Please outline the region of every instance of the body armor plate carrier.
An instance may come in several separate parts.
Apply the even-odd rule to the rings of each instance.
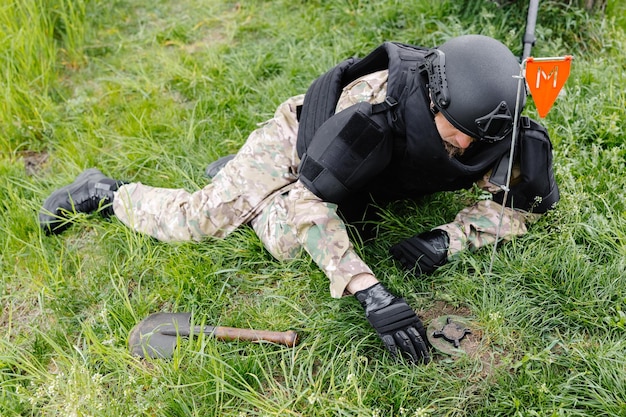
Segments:
[[[431,193],[468,188],[494,167],[493,181],[497,184],[507,166],[512,134],[497,143],[474,142],[461,156],[451,158],[446,151],[436,128],[430,108],[425,60],[428,49],[397,43],[386,42],[362,59],[352,58],[344,61],[314,81],[307,91],[300,114],[297,148],[300,157],[299,178],[313,193],[326,201],[337,203],[341,206],[352,201],[363,201],[362,196],[366,194],[379,202],[408,198],[417,198]],[[509,192],[508,202],[518,209],[543,213],[559,200],[559,195],[552,168],[552,148],[545,128],[523,116],[516,155],[522,171],[522,179]],[[359,103],[335,114],[335,109],[343,87],[360,76],[388,68],[387,99],[379,104]],[[494,197],[501,200],[503,192]]]

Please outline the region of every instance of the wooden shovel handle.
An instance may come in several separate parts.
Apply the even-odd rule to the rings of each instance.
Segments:
[[[283,332],[237,328],[217,326],[219,327],[214,327],[211,333],[216,339],[229,341],[234,340],[259,341],[267,341],[291,347],[295,346],[299,343],[298,334],[294,331],[287,331]],[[201,333],[202,329],[197,328]]]
[[[226,341],[234,340],[257,341],[266,341],[287,346],[292,347],[298,344],[298,334],[294,331],[290,330],[284,332],[238,328],[219,326],[197,326],[190,327],[191,313],[156,313],[143,320],[140,327],[143,331],[139,333],[146,333],[155,332],[165,336],[186,337],[193,335],[205,334]]]
[[[179,336],[186,337],[192,334],[198,335],[203,333],[221,340],[228,341],[236,340],[255,341],[266,341],[292,347],[298,344],[299,340],[298,334],[292,330],[283,332],[262,330],[249,329],[218,326],[195,326],[192,328],[184,325],[180,327],[169,324],[165,326],[161,326],[158,330],[159,333],[168,336]]]

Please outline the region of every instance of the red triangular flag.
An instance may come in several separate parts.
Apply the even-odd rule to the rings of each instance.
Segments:
[[[545,117],[554,103],[561,89],[569,76],[572,56],[566,56],[558,58],[538,58],[528,57],[526,63],[526,80],[540,117]]]

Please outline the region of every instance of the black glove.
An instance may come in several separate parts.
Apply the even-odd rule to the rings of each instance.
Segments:
[[[429,347],[424,326],[415,313],[403,298],[399,298],[388,292],[382,284],[378,283],[364,290],[356,292],[355,295],[365,310],[365,315],[372,326],[376,331],[389,351],[397,357],[399,353],[405,358],[414,363],[426,363],[430,362]]]
[[[390,251],[394,258],[398,260],[404,267],[418,275],[432,272],[439,267],[444,265],[447,261],[447,254],[449,246],[449,236],[444,230],[436,229],[431,231],[422,233],[405,240],[391,247]]]

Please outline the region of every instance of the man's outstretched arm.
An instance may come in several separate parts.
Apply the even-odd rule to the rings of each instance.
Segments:
[[[460,211],[452,222],[440,226],[430,231],[418,234],[393,246],[390,250],[395,259],[399,261],[406,269],[413,271],[416,275],[429,273],[444,265],[452,257],[465,250],[475,250],[494,243],[497,236],[506,241],[526,233],[528,225],[541,216],[505,207],[501,223],[502,206],[494,201],[484,200]]]

